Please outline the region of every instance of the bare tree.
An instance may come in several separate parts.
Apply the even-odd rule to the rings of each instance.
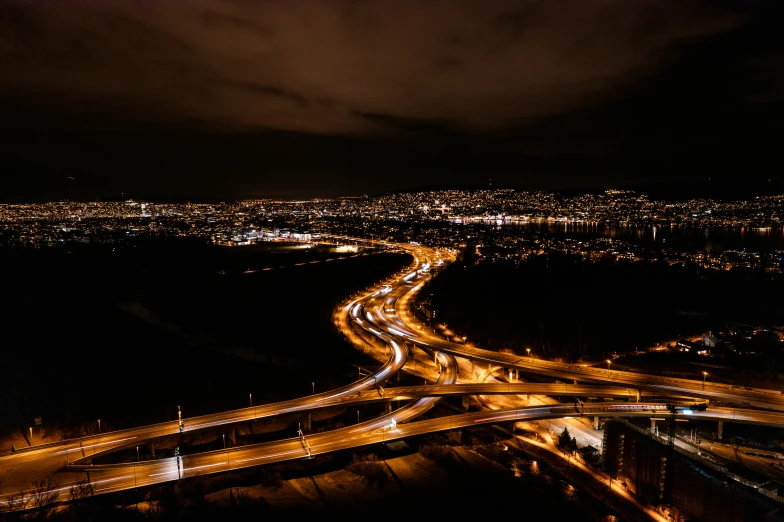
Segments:
[[[33,491],[31,497],[32,503],[35,508],[43,508],[52,504],[57,500],[58,494],[55,490],[57,484],[52,484],[50,478],[42,479],[36,482],[33,482]]]
[[[232,487],[230,490],[230,499],[233,504],[242,505],[248,505],[251,501],[249,491],[245,488],[236,487]]]
[[[19,493],[10,495],[4,506],[5,511],[9,512],[16,511],[25,510],[31,499],[31,497],[26,496],[25,491],[20,491]]]
[[[88,477],[87,479],[80,481],[75,484],[71,486],[69,493],[71,501],[76,501],[92,496],[94,493],[93,485]]]

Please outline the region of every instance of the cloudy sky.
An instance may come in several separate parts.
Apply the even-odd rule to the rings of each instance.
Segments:
[[[104,197],[229,197],[285,195],[296,197],[350,195],[429,185],[505,184],[525,188],[594,187],[661,180],[781,178],[780,169],[767,167],[781,138],[784,55],[778,34],[782,12],[776,2],[624,1],[386,1],[48,0],[5,0],[0,7],[0,135],[5,199]]]

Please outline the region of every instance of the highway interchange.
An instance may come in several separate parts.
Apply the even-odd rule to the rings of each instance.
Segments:
[[[71,487],[89,476],[95,494],[125,490],[195,476],[316,456],[321,454],[379,444],[418,435],[488,424],[572,417],[622,417],[669,418],[666,402],[708,400],[711,404],[706,411],[691,411],[690,418],[784,427],[784,397],[779,391],[756,389],[634,373],[590,366],[559,363],[526,356],[484,350],[462,342],[449,341],[418,321],[411,311],[410,303],[438,263],[452,261],[454,254],[417,245],[400,245],[350,238],[335,238],[342,241],[363,241],[406,250],[415,257],[411,268],[350,299],[336,312],[336,324],[359,349],[388,355],[385,361],[375,372],[344,387],[291,400],[218,413],[118,431],[31,447],[0,458],[0,508],[21,509],[32,507],[30,483],[51,477],[53,496],[62,501],[70,500]],[[290,439],[188,455],[122,464],[92,464],[92,458],[159,438],[290,413],[384,401],[388,412],[374,419],[322,433],[308,434],[301,431]],[[570,398],[568,403],[486,410],[414,421],[444,397],[459,396],[533,395]],[[516,382],[514,377],[486,381],[460,367],[467,362],[492,369],[536,374],[557,381],[545,383]],[[389,379],[402,371],[423,377],[432,384],[417,386],[392,386]],[[576,397],[622,399],[618,402],[577,402]],[[390,406],[398,400],[409,403],[393,411]]]

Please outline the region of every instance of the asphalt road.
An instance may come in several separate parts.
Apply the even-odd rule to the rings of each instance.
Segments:
[[[338,326],[360,349],[385,349],[390,358],[369,376],[341,388],[288,401],[183,419],[182,431],[192,431],[298,411],[376,401],[411,400],[406,406],[377,418],[332,431],[273,442],[131,464],[109,465],[83,465],[92,455],[133,446],[154,438],[177,434],[181,429],[177,421],[119,431],[37,447],[0,458],[0,474],[3,478],[1,501],[13,508],[21,508],[23,503],[14,503],[12,492],[18,492],[35,480],[53,475],[58,485],[52,491],[61,501],[69,498],[71,486],[90,473],[95,495],[190,477],[294,459],[311,458],[321,454],[382,443],[428,433],[502,422],[577,417],[666,417],[670,414],[663,403],[638,402],[640,397],[655,396],[709,399],[734,404],[762,407],[779,411],[761,411],[745,408],[710,407],[704,412],[694,412],[690,418],[784,426],[784,396],[778,391],[741,388],[694,380],[669,378],[579,365],[571,365],[506,353],[492,352],[441,338],[426,325],[419,324],[409,312],[409,302],[429,276],[428,268],[450,254],[415,245],[396,245],[410,251],[416,258],[412,267],[351,300],[341,308],[336,319]],[[588,397],[622,397],[629,402],[617,404],[550,405],[462,414],[411,422],[433,407],[442,396],[457,395],[529,394]],[[457,357],[494,366],[547,376],[575,384],[503,383],[459,383]],[[418,370],[428,375],[435,373],[433,385],[394,387],[384,384],[405,366],[412,353],[422,350],[432,358],[432,364]]]
[[[416,409],[429,407],[423,398],[418,404],[409,406],[406,414],[401,411],[370,421],[328,432],[261,444],[185,456],[178,458],[168,458],[134,464],[95,466],[74,466],[72,474],[89,472],[96,493],[117,491],[189,477],[318,456],[327,453],[383,443],[429,433],[474,427],[478,425],[582,416],[666,418],[670,415],[665,405],[658,403],[588,405],[581,409],[570,406],[541,406],[491,412],[481,411],[402,424],[405,418],[417,415]],[[693,413],[690,418],[705,420],[719,420],[780,425],[784,422],[784,413],[743,411],[732,408],[716,408],[711,411]],[[55,491],[66,501],[74,481],[59,484]],[[397,419],[401,423],[393,423],[391,419]]]

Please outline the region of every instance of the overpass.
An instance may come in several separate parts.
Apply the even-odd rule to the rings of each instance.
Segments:
[[[420,290],[427,275],[420,270],[422,265],[438,266],[438,251],[417,245],[394,245],[380,241],[369,242],[408,250],[415,256],[413,265],[390,279],[379,282],[380,287],[357,296],[340,308],[336,322],[351,341],[363,348],[367,335],[386,345],[392,353],[376,372],[349,385],[330,391],[272,404],[230,411],[153,425],[35,447],[0,458],[0,472],[4,478],[3,489],[19,492],[18,477],[45,477],[59,469],[60,484],[50,492],[63,501],[69,489],[89,470],[98,494],[235,469],[309,457],[320,454],[377,444],[423,434],[501,422],[582,416],[667,418],[671,414],[662,403],[638,402],[640,398],[654,396],[707,399],[767,408],[778,411],[710,407],[707,412],[695,412],[692,418],[780,426],[784,425],[784,396],[776,390],[748,389],[688,379],[678,379],[561,363],[486,350],[442,339],[416,324],[408,309],[409,300]],[[361,403],[411,399],[411,404],[373,420],[325,433],[306,435],[300,431],[297,438],[192,455],[119,465],[84,465],[83,448],[93,446],[95,455],[137,445],[146,440],[287,413]],[[412,422],[443,397],[476,394],[545,394],[554,396],[617,397],[630,401],[622,404],[584,404],[580,406],[548,406],[468,413]],[[459,383],[456,357],[567,381],[572,383]],[[420,372],[432,374],[439,369],[434,385],[420,386],[383,387],[383,383],[403,369],[417,347],[434,356],[434,369],[424,368]],[[24,507],[13,500],[19,496],[4,494],[0,498],[11,510]]]

